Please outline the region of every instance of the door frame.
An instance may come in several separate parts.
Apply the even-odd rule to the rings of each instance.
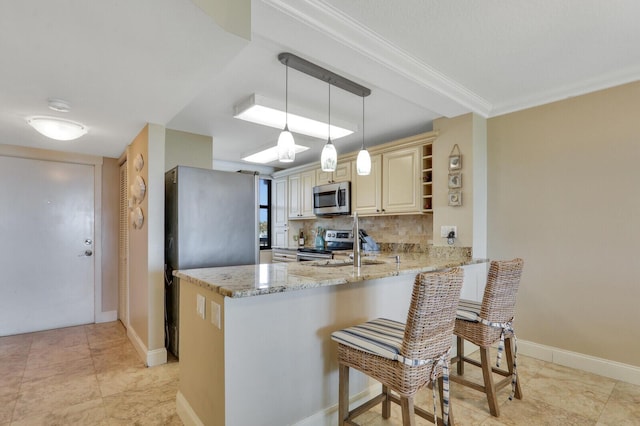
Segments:
[[[94,323],[113,321],[113,312],[104,312],[102,308],[102,169],[103,159],[102,157],[80,154],[11,145],[6,145],[0,144],[0,155],[10,157],[78,164],[93,166],[94,174],[94,234],[93,238],[94,244]]]

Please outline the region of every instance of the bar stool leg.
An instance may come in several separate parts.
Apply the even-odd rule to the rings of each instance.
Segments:
[[[461,376],[464,374],[464,339],[458,336],[456,337],[457,343],[457,374]]]
[[[507,359],[507,363],[509,373],[511,374],[513,373],[514,363],[513,353],[512,346],[512,337],[505,337],[505,355]],[[515,397],[517,399],[522,399],[522,395],[520,383],[519,378],[516,382]]]
[[[492,375],[492,368],[490,362],[490,347],[480,347],[481,362],[484,381],[484,386],[487,397],[490,412],[494,417],[499,417],[499,407],[497,403],[496,392]]]
[[[382,392],[385,396],[385,400],[382,403],[382,416],[385,420],[386,419],[390,418],[391,412],[391,406],[390,391],[388,387],[384,385],[382,387]]]
[[[341,363],[339,365],[339,390],[338,413],[338,424],[341,426],[346,424],[345,421],[349,415],[349,367]]]
[[[401,406],[403,423],[403,426],[415,426],[415,421],[414,402],[412,397],[400,397]]]

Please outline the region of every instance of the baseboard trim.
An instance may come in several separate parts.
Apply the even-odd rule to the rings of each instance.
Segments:
[[[115,311],[98,312],[95,316],[95,323],[103,323],[116,321],[118,319],[117,314],[117,310],[113,310]]]
[[[316,426],[320,425],[329,426],[334,426],[338,424],[337,419],[338,404],[334,404],[294,424],[294,426]],[[378,395],[381,391],[381,385],[378,383],[374,383],[366,389],[350,398],[350,407],[356,407]]]
[[[640,386],[640,367],[570,351],[558,348],[518,339],[518,353],[533,357],[534,358],[577,369],[589,372],[613,379]]]
[[[142,341],[132,327],[127,327],[127,335],[132,343],[137,352],[139,356],[148,367],[152,367],[158,365],[165,364],[167,361],[167,352],[165,348],[158,349],[150,351]]]
[[[186,426],[204,426],[204,424],[199,418],[186,399],[182,393],[178,390],[176,397],[176,410],[178,415],[184,424]]]

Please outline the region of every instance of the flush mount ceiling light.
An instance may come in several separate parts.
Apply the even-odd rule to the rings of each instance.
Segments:
[[[82,124],[73,121],[55,117],[35,116],[27,119],[27,123],[40,133],[49,138],[62,141],[67,141],[76,139],[87,133],[87,128]],[[57,98],[48,98],[48,105],[49,109],[58,112],[66,113],[70,111],[70,103],[65,100]]]
[[[279,103],[262,95],[254,93],[247,99],[234,107],[234,117],[243,120],[279,129],[283,129],[286,123],[290,132],[301,134],[325,140],[328,136],[327,129],[327,122],[310,118],[318,115],[318,113],[300,107],[296,107],[296,111],[300,111],[302,115],[295,114],[283,111]],[[357,124],[334,120],[334,124],[331,127],[331,134],[334,140],[346,136],[355,132],[358,128]]]
[[[54,117],[36,116],[27,119],[27,123],[40,133],[49,138],[62,141],[67,141],[76,139],[84,135],[88,132],[87,127],[79,123],[64,119]]]
[[[272,146],[258,152],[242,157],[242,160],[254,163],[265,164],[273,162],[279,159],[278,146]],[[309,149],[309,147],[294,144],[294,150],[296,154],[305,151]]]

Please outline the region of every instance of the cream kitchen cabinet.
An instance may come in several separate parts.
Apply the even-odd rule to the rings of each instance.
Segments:
[[[382,209],[383,213],[420,213],[422,210],[422,183],[420,178],[421,174],[422,151],[420,147],[413,147],[383,154],[382,175]]]
[[[372,215],[379,214],[418,213],[422,212],[422,187],[420,179],[422,152],[421,147],[413,147],[383,153],[371,156],[372,166],[370,176],[359,176],[354,170],[352,180],[352,210],[362,214]],[[352,165],[355,171],[355,160]]]
[[[381,168],[382,162],[382,154],[371,155],[371,171],[369,175],[363,176],[357,174],[356,167],[356,161],[352,161],[352,168],[353,172],[352,181],[352,211],[356,211],[360,214],[378,214],[382,213],[382,172]]]
[[[314,218],[313,209],[313,188],[315,185],[315,179],[316,175],[315,170],[304,172],[288,176],[288,216],[289,220],[298,219]]]
[[[334,172],[326,172],[319,169],[316,170],[316,185],[320,185],[324,184],[333,183],[343,182],[352,180],[352,162],[348,161],[342,162],[339,161]]]
[[[288,180],[286,178],[272,180],[272,247],[286,247],[288,243],[288,215],[287,188]]]

